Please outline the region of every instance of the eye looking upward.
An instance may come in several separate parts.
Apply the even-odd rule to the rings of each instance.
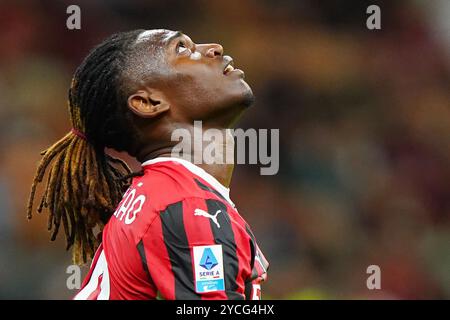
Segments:
[[[191,50],[185,45],[184,41],[181,41],[177,44],[176,49],[176,53],[179,54],[190,54],[191,52]]]

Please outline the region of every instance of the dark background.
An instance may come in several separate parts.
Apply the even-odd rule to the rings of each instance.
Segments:
[[[262,249],[271,264],[268,281],[263,288],[264,298],[287,299],[355,299],[400,298],[413,299],[450,298],[450,109],[449,105],[450,19],[450,2],[446,0],[414,1],[281,1],[269,0],[211,1],[126,1],[0,1],[0,298],[58,299],[71,297],[75,293],[66,288],[66,269],[71,263],[61,235],[56,243],[50,243],[45,228],[46,216],[38,216],[28,223],[25,216],[26,201],[40,152],[70,129],[66,100],[72,74],[90,48],[112,33],[137,28],[164,28],[184,31],[196,42],[218,42],[234,57],[236,66],[243,68],[258,100],[240,122],[239,127],[280,129],[280,172],[274,176],[260,176],[258,165],[240,165],[236,169],[230,193],[240,212],[253,228]],[[366,9],[369,4],[380,4],[382,29],[371,31],[366,28]],[[81,30],[68,31],[66,27],[66,7],[74,3],[81,7]],[[366,286],[366,268],[373,264],[380,266],[382,290],[369,291]]]

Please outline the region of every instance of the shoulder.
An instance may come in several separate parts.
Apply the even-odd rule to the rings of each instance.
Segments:
[[[132,184],[124,196],[123,204],[125,204],[125,211],[128,208],[139,208],[142,212],[136,220],[140,230],[145,230],[152,224],[158,224],[162,222],[168,225],[177,225],[177,219],[181,218],[180,223],[190,223],[198,220],[198,215],[203,212],[222,210],[226,212],[227,202],[220,193],[200,177],[193,173],[184,166],[176,162],[166,161],[167,162],[156,163],[149,166],[144,166],[144,175],[139,177],[134,178]],[[136,201],[140,203],[132,204],[132,201]],[[159,230],[162,226],[154,226]],[[233,211],[230,206],[229,211]]]
[[[191,202],[195,199],[203,199],[208,196],[205,191],[198,185],[196,177],[182,166],[176,163],[166,162],[144,167],[144,175],[133,179],[132,183],[124,195],[122,200],[117,209],[115,215],[121,217],[126,212],[125,217],[130,216],[134,217],[133,213],[136,208],[140,211],[138,224],[144,227],[150,223],[163,212],[170,210],[175,210],[182,203]]]
[[[138,189],[144,194],[149,197],[153,207],[156,211],[164,210],[168,205],[176,203],[188,198],[197,197],[202,197],[203,193],[195,181],[195,177],[187,170],[183,166],[176,163],[160,163],[150,166],[144,167],[144,175],[133,180],[132,187]]]

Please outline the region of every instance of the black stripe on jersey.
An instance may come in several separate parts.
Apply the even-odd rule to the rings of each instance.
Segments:
[[[201,182],[197,179],[194,179],[198,186],[203,190],[210,192],[214,194],[220,198],[226,201],[227,201],[219,192],[207,186]]]
[[[246,227],[246,231],[250,238],[251,250],[252,255],[251,264],[252,271],[250,281],[255,279],[258,277],[258,273],[256,267],[254,266],[256,254],[257,254],[256,241],[256,240],[251,230],[247,224]]]
[[[144,270],[147,275],[150,282],[153,283],[148,267],[147,262],[145,251],[143,243],[143,242],[142,238],[137,245],[137,249],[139,253],[143,267]]]
[[[245,284],[245,292],[246,300],[252,300],[252,296],[250,295],[252,295],[253,283],[252,281],[247,281]]]
[[[162,224],[162,231],[165,243],[171,263],[172,271],[174,273],[175,281],[175,299],[190,299],[188,300],[200,299],[200,295],[195,292],[191,252],[185,230],[183,219],[183,209],[182,202],[178,202],[169,206],[165,210],[161,212],[160,216]]]
[[[252,282],[257,276],[257,272],[254,266],[256,250],[252,236],[251,231],[249,234],[249,229],[247,225],[246,226],[246,230],[249,235],[249,243],[251,250],[251,258],[250,265],[251,271],[252,269],[251,276],[247,279],[245,281],[245,295],[247,300],[251,300],[253,298],[251,297],[252,291]]]
[[[251,259],[250,266],[253,268],[255,260],[256,250],[256,242],[255,238],[248,225],[246,225],[246,231],[249,236],[249,241],[251,249]]]
[[[206,202],[208,212],[213,215],[219,210],[222,210],[217,216],[217,221],[220,225],[220,229],[210,218],[210,225],[216,244],[221,244],[223,251],[224,270],[225,282],[225,288],[228,299],[235,300],[241,300],[245,298],[242,295],[236,292],[238,288],[236,281],[239,270],[239,263],[237,255],[237,249],[234,235],[231,224],[230,218],[228,214],[226,206],[223,202],[211,199],[207,199]]]

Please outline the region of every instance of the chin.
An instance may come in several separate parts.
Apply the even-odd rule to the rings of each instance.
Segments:
[[[236,99],[235,104],[247,108],[254,104],[255,100],[255,97],[252,90],[248,84],[244,81],[243,80],[241,81],[242,85],[239,89],[239,93],[236,95]]]
[[[251,89],[243,91],[242,90],[237,94],[233,95],[232,97],[228,97],[225,102],[220,103],[221,107],[215,108],[215,112],[212,116],[217,122],[219,127],[234,128],[234,126],[244,113],[254,102],[255,98]]]
[[[246,108],[247,108],[254,104],[255,100],[255,97],[252,91],[249,86],[249,89],[244,93],[242,101],[242,105]]]

